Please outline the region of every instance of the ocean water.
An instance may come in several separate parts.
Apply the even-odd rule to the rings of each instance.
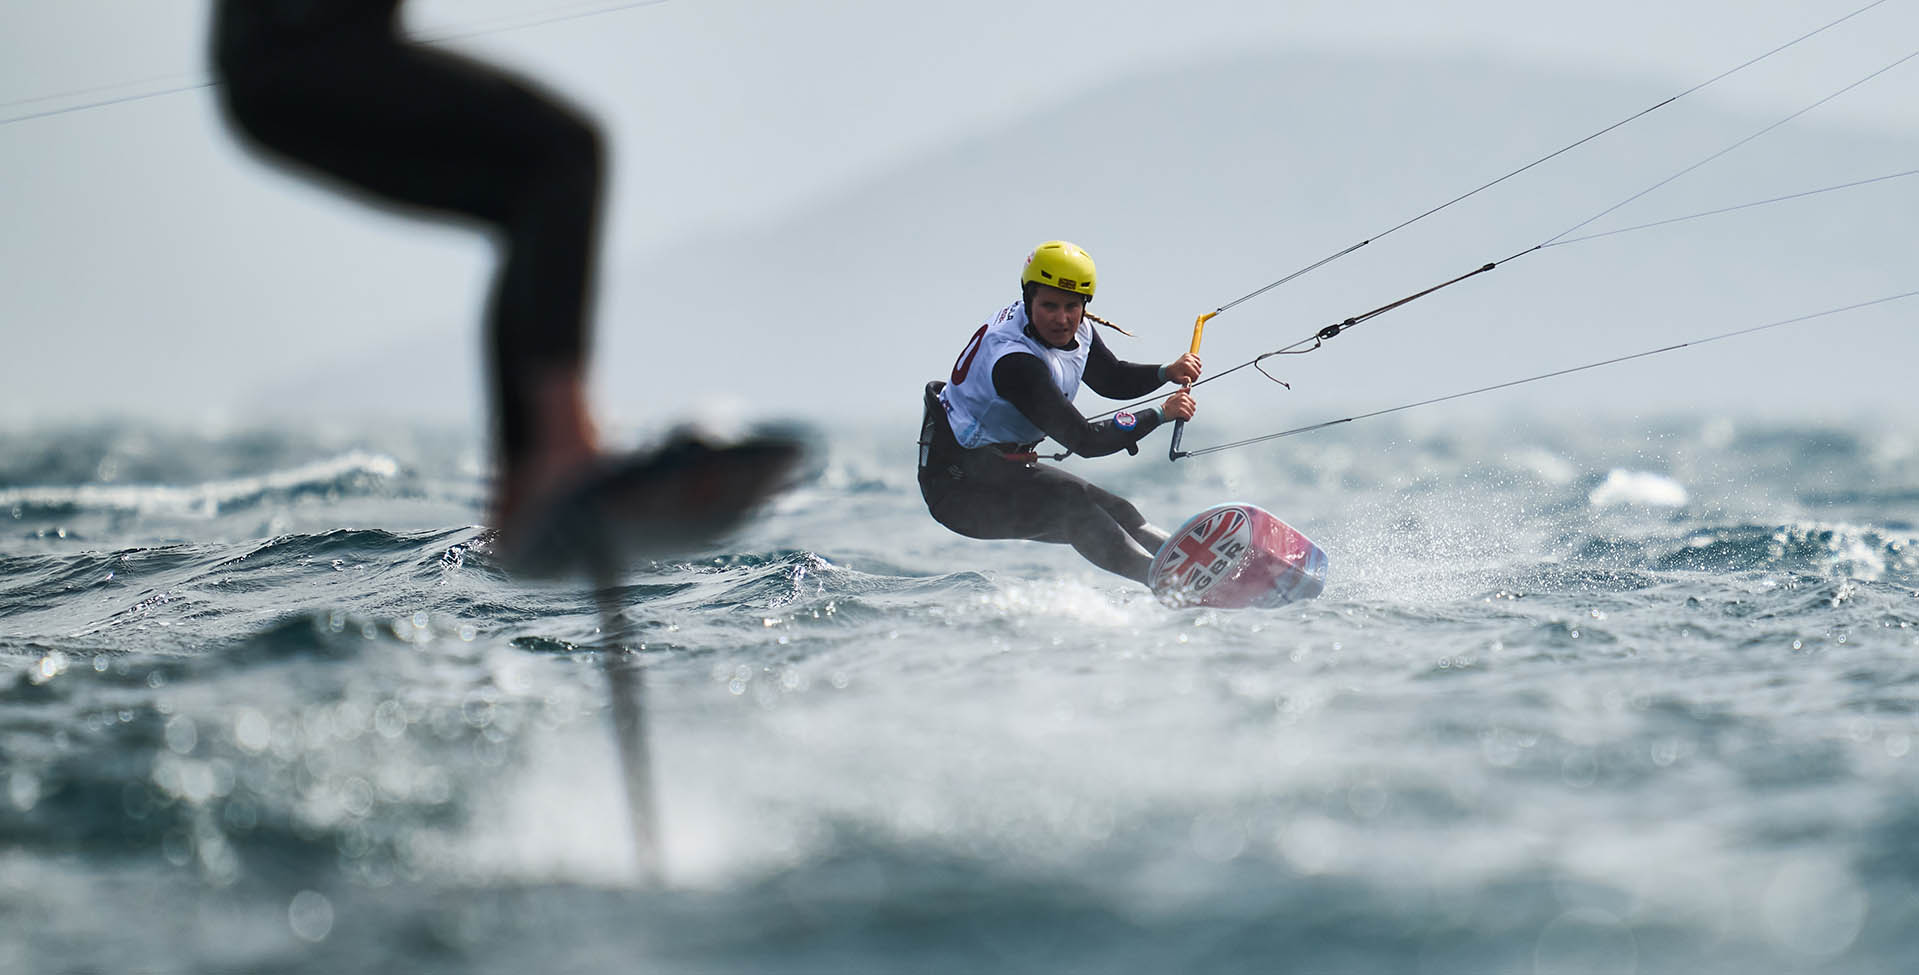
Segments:
[[[522,585],[502,574],[477,522],[486,487],[475,439],[461,432],[381,424],[200,430],[131,425],[17,427],[0,434],[0,972],[797,972],[1910,973],[1919,955],[1919,434],[1894,424],[1751,421],[1702,416],[1356,425],[1169,465],[1160,436],[1139,457],[1073,461],[1070,468],[1130,496],[1163,527],[1225,499],[1263,505],[1319,542],[1333,565],[1323,597],[1277,611],[1170,610],[1058,546],[957,538],[925,516],[913,478],[915,416],[890,429],[826,429],[817,475],[714,554],[637,566],[617,594],[643,663],[666,883],[636,884],[601,656],[609,648],[589,590]]]

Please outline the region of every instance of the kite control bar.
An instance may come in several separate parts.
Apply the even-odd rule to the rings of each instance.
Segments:
[[[1201,344],[1204,327],[1207,321],[1219,314],[1219,310],[1199,316],[1196,320],[1189,350],[1191,354],[1197,355]],[[1179,449],[1186,420],[1182,419],[1176,421],[1169,449],[1169,461],[1176,461],[1187,454]],[[1191,383],[1182,386],[1183,389],[1191,389]]]

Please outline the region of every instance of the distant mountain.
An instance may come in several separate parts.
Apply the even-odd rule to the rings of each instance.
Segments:
[[[631,328],[608,334],[606,371],[647,392],[619,401],[656,409],[660,392],[722,389],[773,405],[851,415],[916,410],[918,384],[943,372],[977,322],[1015,294],[1017,261],[1034,242],[1062,236],[1087,246],[1103,269],[1096,310],[1141,334],[1114,340],[1122,355],[1164,360],[1184,348],[1193,317],[1673,95],[1641,85],[1481,61],[1394,61],[1276,52],[1141,74],[1056,105],[1027,105],[1017,121],[928,152],[743,234],[687,241],[611,274]],[[1382,398],[1513,376],[1514,368],[1570,364],[1914,287],[1902,213],[1919,212],[1919,178],[1538,253],[1354,331],[1314,357],[1287,364],[1314,400],[1383,405]],[[1540,242],[1777,120],[1719,110],[1701,92],[1570,152],[1223,317],[1208,331],[1208,362],[1218,368]],[[1638,223],[1911,168],[1919,138],[1894,139],[1821,125],[1815,113],[1756,140],[1592,226],[1594,230]],[[1745,385],[1707,383],[1705,376],[1803,364],[1808,347],[1830,348],[1838,326],[1818,337],[1720,346],[1687,362],[1616,370],[1586,390],[1633,386],[1667,406],[1763,406],[1777,391],[1725,400]],[[1880,362],[1919,358],[1912,329],[1879,329],[1894,345],[1857,351]],[[662,362],[699,364],[691,376],[659,370]],[[1671,370],[1692,374],[1692,391],[1675,390]],[[1274,402],[1256,379],[1248,403]]]

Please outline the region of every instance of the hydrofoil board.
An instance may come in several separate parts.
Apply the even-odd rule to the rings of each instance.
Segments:
[[[1160,601],[1174,607],[1270,608],[1317,596],[1323,589],[1330,565],[1325,554],[1313,541],[1265,510],[1247,503],[1227,503],[1211,507],[1188,519],[1161,547],[1149,571],[1148,584]]]

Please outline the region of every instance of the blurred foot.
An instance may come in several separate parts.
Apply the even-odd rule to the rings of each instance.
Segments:
[[[499,549],[509,570],[528,577],[549,578],[617,572],[636,560],[690,553],[714,542],[744,523],[760,505],[792,485],[804,455],[802,443],[789,437],[762,436],[720,445],[684,436],[654,450],[595,458],[559,489],[534,501],[512,521],[501,525]]]
[[[508,536],[517,527],[527,506],[549,503],[567,487],[584,477],[589,469],[604,459],[597,445],[597,432],[586,404],[584,377],[577,367],[544,368],[533,379],[528,394],[533,415],[533,445],[525,457],[507,458],[487,521]]]

